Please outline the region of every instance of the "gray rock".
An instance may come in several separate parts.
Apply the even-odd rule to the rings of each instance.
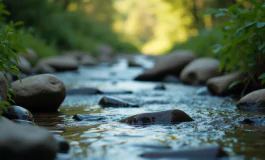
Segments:
[[[35,66],[34,71],[34,72],[39,74],[48,73],[55,73],[56,71],[54,68],[47,64],[43,63],[39,63]]]
[[[98,64],[97,60],[93,57],[89,55],[83,55],[83,56],[79,63],[81,64],[79,65],[88,66],[94,66]]]
[[[197,59],[191,62],[181,71],[180,78],[181,82],[185,83],[183,84],[198,85],[205,84],[207,80],[213,77],[219,76],[220,74],[218,70],[220,63],[217,59],[211,58],[199,58],[201,59]]]
[[[243,84],[234,86],[233,88],[229,89],[230,84],[231,84],[235,81],[239,80],[243,80],[245,75],[244,73],[240,72],[234,72],[226,75],[215,77],[208,80],[206,84],[210,92],[215,95],[222,96],[235,93],[239,93],[243,90],[244,86]]]
[[[11,120],[15,119],[24,120],[32,121],[34,120],[33,117],[32,113],[26,109],[19,106],[13,105],[14,106],[10,106],[7,108],[7,112],[5,112],[1,115]]]
[[[154,90],[166,90],[166,88],[164,84],[157,84],[154,88]]]
[[[26,49],[28,53],[27,54],[25,53],[21,53],[23,52],[18,53],[18,54],[26,59],[30,62],[34,62],[38,59],[38,55],[37,54],[34,50],[28,48]]]
[[[56,71],[60,72],[60,71],[77,70],[78,68],[78,61],[74,58],[70,56],[58,56],[56,57],[50,57],[42,59],[38,62],[37,66],[40,65],[46,65],[50,66],[56,70]]]
[[[166,151],[147,152],[140,155],[141,157],[153,159],[188,159],[188,160],[192,159],[196,160],[194,159],[215,159],[223,157],[228,157],[227,153],[221,148],[217,146],[210,146],[206,147],[201,147],[193,149],[178,150]]]
[[[26,120],[16,119],[12,119],[13,122],[26,125],[36,125],[34,122]]]
[[[12,98],[16,103],[16,104],[25,108],[32,112],[37,111],[35,112],[50,111],[57,111],[64,99],[66,95],[66,91],[63,82],[54,75],[50,74],[41,74],[43,75],[38,75],[29,77],[21,80],[23,81],[21,83],[18,79],[18,81],[16,81],[11,84],[16,96]]]
[[[19,56],[20,60],[17,64],[16,66],[17,66],[20,72],[27,74],[31,74],[32,72],[31,64],[28,62],[28,60],[21,56]]]
[[[103,107],[139,107],[139,105],[129,102],[116,98],[108,96],[104,96],[99,102],[99,105]]]
[[[69,144],[64,138],[60,136],[54,135],[54,138],[56,142],[59,147],[59,151],[57,152],[62,153],[68,153],[69,149],[70,149],[70,145]]]
[[[263,127],[265,126],[265,116],[258,116],[254,117],[246,118],[241,121],[240,122],[240,123],[245,124],[256,126]]]
[[[58,146],[55,141],[51,133],[48,131],[42,128],[34,126],[18,124],[6,119],[7,118],[0,118],[0,129],[1,127],[0,134],[0,159],[17,160],[17,159],[30,160],[48,160],[55,159],[58,150]]]
[[[97,46],[97,50],[99,57],[99,61],[102,62],[111,63],[113,62],[114,54],[113,47],[112,49],[109,45],[103,44],[101,44]]]
[[[6,79],[3,73],[1,71],[0,74],[0,95],[1,99],[5,99],[4,100],[7,98],[8,90],[8,84]]]
[[[172,75],[179,76],[180,73],[183,68],[190,62],[196,58],[196,57],[193,52],[189,51],[181,50],[180,51],[176,51],[163,57],[164,58],[159,59],[154,68],[147,70],[142,74],[136,77],[135,80],[146,81],[161,81],[168,75]]]
[[[257,90],[246,95],[238,101],[237,106],[238,108],[242,110],[255,111],[265,111],[265,89],[259,89],[261,90]]]
[[[184,112],[180,110],[166,110],[168,111],[164,111],[147,113],[138,114],[124,119],[119,122],[127,123],[133,125],[142,125],[159,124],[174,124],[182,122],[186,122],[193,121],[193,119],[188,115]]]

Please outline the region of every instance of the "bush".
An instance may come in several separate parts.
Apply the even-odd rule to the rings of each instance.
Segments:
[[[177,44],[172,48],[172,52],[174,50],[182,49],[186,49],[194,51],[198,57],[209,56],[213,56],[218,57],[218,55],[212,55],[213,45],[214,45],[221,42],[223,38],[223,34],[220,30],[216,29],[206,30],[207,29],[204,29],[200,30],[198,35],[196,36],[190,37],[187,42]]]
[[[215,17],[220,17],[227,16],[229,20],[220,26],[224,33],[224,40],[220,44],[215,47],[214,54],[218,54],[221,58],[221,62],[220,69],[223,69],[227,71],[240,70],[248,73],[249,76],[248,81],[250,81],[254,84],[259,84],[261,80],[263,85],[265,82],[265,3],[255,0],[249,0],[247,6],[245,2],[238,3],[228,8],[224,8],[216,10],[210,10],[206,13],[215,14]]]
[[[15,0],[4,0],[5,4],[8,6],[8,10],[12,13],[8,20],[20,20],[24,22],[26,27],[33,27],[36,35],[38,35],[42,38],[49,44],[54,44],[59,51],[68,50],[83,50],[93,52],[95,52],[97,45],[104,43],[109,45],[113,47],[117,51],[139,51],[136,47],[120,40],[119,35],[113,32],[110,26],[101,24],[97,22],[91,18],[86,13],[81,10],[75,11],[68,11],[63,9],[60,5],[60,3],[56,3],[51,1],[45,0],[23,0],[19,1]]]
[[[4,21],[3,15],[7,15],[9,13],[5,10],[5,6],[3,5],[1,0],[0,1],[0,22],[1,26],[0,33],[0,72],[2,72],[5,76],[8,72],[14,75],[18,75],[19,71],[16,65],[18,63],[19,59],[17,52],[26,52],[26,51],[21,44],[21,34],[14,29],[15,26],[20,25],[20,23],[12,23],[12,22],[8,25],[4,25],[3,19]],[[6,100],[2,100],[0,96],[0,117],[2,114],[2,112],[6,110],[6,107],[10,105],[9,101],[13,101],[11,98],[12,91],[9,87],[8,99]]]

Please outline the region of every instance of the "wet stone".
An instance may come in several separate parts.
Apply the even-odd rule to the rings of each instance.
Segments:
[[[134,92],[127,90],[101,90],[99,91],[103,94],[131,94]]]
[[[80,95],[93,94],[99,94],[103,93],[96,88],[84,87],[82,88],[74,88],[66,89],[66,94],[69,95],[77,95],[78,93],[78,95],[82,94]]]
[[[157,84],[154,88],[154,90],[166,90],[166,88],[164,84]]]
[[[260,126],[264,127],[265,125],[265,116],[258,116],[260,117],[256,117],[246,118],[239,122],[242,124],[246,124],[256,126]]]
[[[57,152],[62,153],[68,153],[68,152],[70,148],[69,144],[64,138],[60,136],[55,135],[53,136],[55,140],[59,147],[59,151]]]
[[[28,125],[36,125],[34,122],[25,120],[17,119],[13,119],[12,121],[16,123]]]
[[[242,110],[253,111],[265,111],[265,89],[259,89],[261,90],[257,90],[246,95],[238,101],[237,105],[238,109]]]
[[[31,112],[24,108],[19,106],[14,105],[12,106],[11,106],[7,108],[7,112],[4,112],[2,116],[3,116],[11,120],[17,119],[18,120],[22,120],[33,121],[33,116]]]
[[[163,151],[147,152],[140,155],[141,157],[154,159],[157,158],[168,158],[172,159],[172,158],[176,159],[180,158],[187,159],[213,159],[225,157],[228,157],[227,153],[221,148],[217,146],[210,146],[206,147],[202,147],[194,149],[184,150],[179,150],[173,151],[175,150],[169,151]]]
[[[196,95],[211,95],[211,94],[208,89],[207,87],[203,87],[199,88],[196,92]]]
[[[116,98],[108,96],[104,96],[99,102],[99,105],[103,107],[139,107],[139,105],[129,102]]]
[[[159,124],[177,124],[177,123],[193,121],[193,119],[188,115],[184,112],[180,110],[169,110],[165,111],[148,113],[144,113],[135,115],[124,119],[119,122],[127,123],[133,125],[140,125]]]
[[[73,120],[74,119],[78,121],[101,121],[106,119],[106,117],[100,116],[96,116],[88,114],[77,114],[73,116]]]

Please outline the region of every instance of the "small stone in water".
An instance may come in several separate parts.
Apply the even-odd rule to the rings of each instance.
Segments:
[[[154,90],[166,90],[166,88],[164,84],[157,84],[154,88]]]
[[[193,121],[193,119],[188,115],[184,112],[180,110],[169,110],[165,111],[148,113],[144,113],[135,115],[124,119],[119,122],[127,123],[133,125],[140,125],[159,124],[174,124],[182,122],[186,122]]]
[[[103,107],[139,107],[139,105],[132,103],[119,99],[112,97],[108,96],[104,96],[99,102],[99,106],[100,105]]]
[[[74,119],[78,121],[84,121],[82,120],[89,121],[98,121],[106,119],[105,117],[101,116],[97,116],[86,114],[77,114],[73,116],[73,120]]]
[[[15,119],[22,120],[33,121],[33,116],[31,112],[24,108],[19,106],[13,105],[7,108],[7,112],[4,112],[2,116],[3,116],[11,120]]]

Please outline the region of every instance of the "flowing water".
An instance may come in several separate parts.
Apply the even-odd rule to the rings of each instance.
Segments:
[[[62,155],[57,159],[84,159],[131,160],[144,159],[140,155],[145,152],[150,151],[156,151],[188,149],[211,145],[220,145],[229,155],[229,159],[265,159],[265,127],[259,126],[254,126],[240,123],[243,119],[252,116],[252,113],[245,113],[238,110],[235,105],[236,101],[229,97],[218,97],[207,94],[197,94],[201,87],[187,86],[180,83],[164,83],[167,90],[154,90],[154,86],[158,84],[153,82],[141,82],[133,81],[133,78],[142,72],[143,68],[131,68],[127,67],[126,60],[120,59],[114,66],[103,65],[96,67],[84,67],[74,72],[66,72],[56,74],[65,84],[68,88],[75,87],[93,87],[105,90],[129,90],[134,92],[131,94],[116,94],[111,96],[139,104],[142,107],[136,108],[103,108],[98,105],[99,100],[104,96],[100,94],[88,95],[67,95],[58,113],[42,114],[35,115],[35,122],[39,125],[47,127],[55,134],[61,135],[70,142],[71,148],[68,155]],[[118,121],[122,119],[138,113],[169,110],[170,109],[179,109],[184,111],[196,121],[170,125],[157,125],[135,126],[119,123]],[[76,114],[87,114],[105,116],[104,121],[77,121],[72,118]],[[143,61],[147,68],[153,64],[140,56],[138,58]]]

